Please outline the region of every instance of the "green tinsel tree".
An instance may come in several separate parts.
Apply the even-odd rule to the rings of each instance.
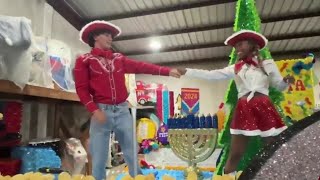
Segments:
[[[258,32],[260,32],[261,21],[258,14],[255,4],[255,0],[238,0],[236,8],[236,14],[234,28],[235,32],[242,30],[252,30]],[[231,137],[230,132],[230,125],[234,111],[238,98],[238,94],[234,80],[229,85],[229,86],[225,100],[227,106],[230,111],[226,118],[225,127],[219,140],[219,145],[225,148],[224,150],[217,168],[216,174],[221,174],[224,167],[229,154]],[[244,170],[250,162],[253,157],[258,153],[262,146],[262,141],[260,137],[252,137],[248,145],[247,150],[239,164],[237,170]],[[280,103],[283,99],[283,94],[275,89],[270,87],[270,97],[273,102],[276,106],[281,115],[282,114],[280,106]],[[269,49],[267,47],[260,51],[260,56],[264,59],[272,59]],[[237,60],[237,56],[234,47],[230,56],[229,65],[235,64]]]

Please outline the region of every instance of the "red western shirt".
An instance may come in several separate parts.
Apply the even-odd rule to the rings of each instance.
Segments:
[[[158,66],[153,64],[137,61],[129,58],[119,53],[114,53],[110,50],[102,50],[94,47],[90,53],[80,56],[76,61],[74,71],[74,75],[76,90],[81,102],[85,105],[88,111],[92,112],[98,109],[97,103],[114,105],[122,103],[126,101],[128,94],[125,84],[125,74],[141,74],[164,75],[169,76],[170,68]]]

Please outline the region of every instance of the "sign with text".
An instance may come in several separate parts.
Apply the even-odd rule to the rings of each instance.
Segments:
[[[300,120],[312,114],[315,107],[313,85],[314,87],[313,64],[313,58],[306,58],[304,59],[296,59],[277,61],[276,62],[280,72],[283,77],[290,75],[294,76],[295,80],[294,84],[289,86],[289,88],[283,92],[285,100],[281,102],[281,107],[285,115],[289,117],[293,120]]]
[[[199,98],[200,94],[199,89],[191,88],[182,88],[181,91],[181,100],[182,98],[181,105],[181,114],[184,115],[191,114],[189,113],[195,114],[199,113]]]

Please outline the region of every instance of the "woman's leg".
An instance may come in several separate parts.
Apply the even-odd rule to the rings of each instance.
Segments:
[[[231,148],[229,154],[228,159],[225,166],[224,173],[227,174],[231,173],[235,171],[242,157],[245,152],[250,137],[242,135],[231,135]]]
[[[267,145],[271,143],[275,140],[275,137],[273,136],[269,136],[271,137],[263,137],[263,141],[265,145]]]

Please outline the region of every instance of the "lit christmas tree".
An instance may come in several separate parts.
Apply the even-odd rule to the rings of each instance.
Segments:
[[[225,100],[229,110],[225,123],[225,127],[219,140],[220,146],[224,147],[223,148],[223,153],[219,162],[216,173],[221,175],[223,167],[224,167],[229,154],[231,138],[230,131],[230,126],[232,118],[233,113],[238,99],[238,94],[234,80],[229,85],[228,91]],[[252,30],[258,32],[260,32],[261,21],[257,12],[255,4],[255,0],[238,0],[236,8],[236,14],[234,28],[235,32],[242,30]],[[262,141],[260,137],[252,137],[248,145],[247,150],[239,164],[237,170],[244,170],[250,162],[253,157],[258,153],[262,146]],[[269,96],[282,116],[282,112],[280,108],[280,103],[283,99],[283,94],[273,88],[270,88]],[[260,51],[260,55],[262,59],[272,59],[269,49],[267,47]],[[229,65],[235,64],[237,60],[237,56],[234,47],[230,56]]]

